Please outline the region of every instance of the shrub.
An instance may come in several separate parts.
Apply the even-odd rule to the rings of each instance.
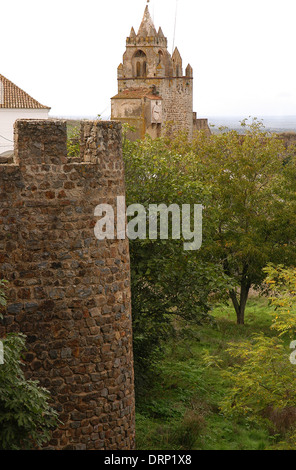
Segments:
[[[57,413],[49,406],[50,394],[46,389],[40,387],[36,381],[26,380],[22,367],[21,353],[25,348],[25,336],[21,334],[11,334],[2,340],[4,348],[4,364],[0,366],[0,450],[12,450],[27,449],[39,447],[50,439],[50,431],[57,426],[58,422]],[[4,281],[0,281],[0,303],[3,307],[6,302],[3,288],[5,285]]]
[[[220,405],[223,413],[231,417],[243,417],[255,422],[267,425],[271,432],[284,436],[288,432],[287,441],[296,443],[296,402],[295,393],[296,367],[290,360],[291,351],[285,337],[289,338],[295,331],[296,298],[295,294],[296,280],[296,272],[294,268],[286,269],[282,266],[274,267],[270,265],[265,271],[267,275],[266,281],[269,286],[273,286],[271,301],[273,319],[272,330],[277,331],[277,336],[268,336],[262,333],[256,334],[249,340],[229,344],[228,353],[237,361],[234,366],[223,372],[224,377],[229,381],[230,386]],[[281,446],[285,445],[283,440]]]

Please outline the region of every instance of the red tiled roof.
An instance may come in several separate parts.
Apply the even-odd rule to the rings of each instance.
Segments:
[[[143,88],[128,88],[119,93],[112,98],[113,99],[135,99],[148,98],[152,100],[162,100],[162,97],[158,95],[153,94],[151,89]]]
[[[34,99],[24,91],[9,80],[0,74],[0,108],[30,109],[50,109],[50,107],[42,105],[38,101]]]

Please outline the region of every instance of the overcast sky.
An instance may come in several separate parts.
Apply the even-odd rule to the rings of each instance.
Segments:
[[[222,116],[296,115],[296,0],[290,0],[222,0],[150,0],[150,11],[157,28],[161,26],[168,39],[170,53],[173,46],[176,2],[178,6],[175,43],[182,55],[184,69],[189,61],[194,71],[194,109],[199,117]],[[18,85],[43,104],[51,106],[51,116],[81,116],[110,115],[110,98],[117,93],[117,69],[125,49],[125,41],[132,26],[138,30],[147,0],[52,0],[48,1],[32,0],[1,0],[1,62],[0,73]]]

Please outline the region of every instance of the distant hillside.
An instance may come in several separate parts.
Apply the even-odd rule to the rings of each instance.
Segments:
[[[296,133],[296,116],[256,116],[259,120],[263,121],[263,126],[264,124],[266,130],[277,133],[287,133],[292,134]],[[246,117],[238,116],[231,116],[227,117],[221,116],[210,116],[208,119],[209,123],[212,133],[219,133],[219,127],[226,127],[230,129],[234,129],[243,134],[245,131],[245,129],[241,127],[240,122]],[[96,119],[96,117],[84,116],[72,118],[64,117],[56,117],[67,120],[68,131],[70,131],[74,128],[78,126],[81,120],[86,119]]]
[[[264,122],[262,123],[268,131],[277,133],[290,132],[296,132],[296,116],[253,116]],[[247,117],[245,116],[231,116],[227,117],[221,116],[209,116],[209,123],[211,127],[213,133],[219,133],[219,127],[227,127],[231,129],[234,129],[244,134],[244,131],[240,124],[241,121]]]

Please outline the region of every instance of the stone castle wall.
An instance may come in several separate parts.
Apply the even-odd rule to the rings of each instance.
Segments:
[[[27,378],[38,379],[51,393],[54,405],[63,423],[53,434],[48,448],[82,450],[87,449],[134,449],[134,401],[129,251],[128,240],[97,240],[94,235],[94,208],[101,203],[115,204],[116,196],[125,195],[123,163],[121,149],[121,124],[112,122],[83,121],[81,132],[81,154],[79,159],[67,158],[65,121],[43,121],[21,120],[15,124],[15,155],[13,164],[0,164],[0,277],[9,280],[7,313],[0,326],[0,338],[10,332],[22,332],[27,335],[27,345],[25,373]]]

